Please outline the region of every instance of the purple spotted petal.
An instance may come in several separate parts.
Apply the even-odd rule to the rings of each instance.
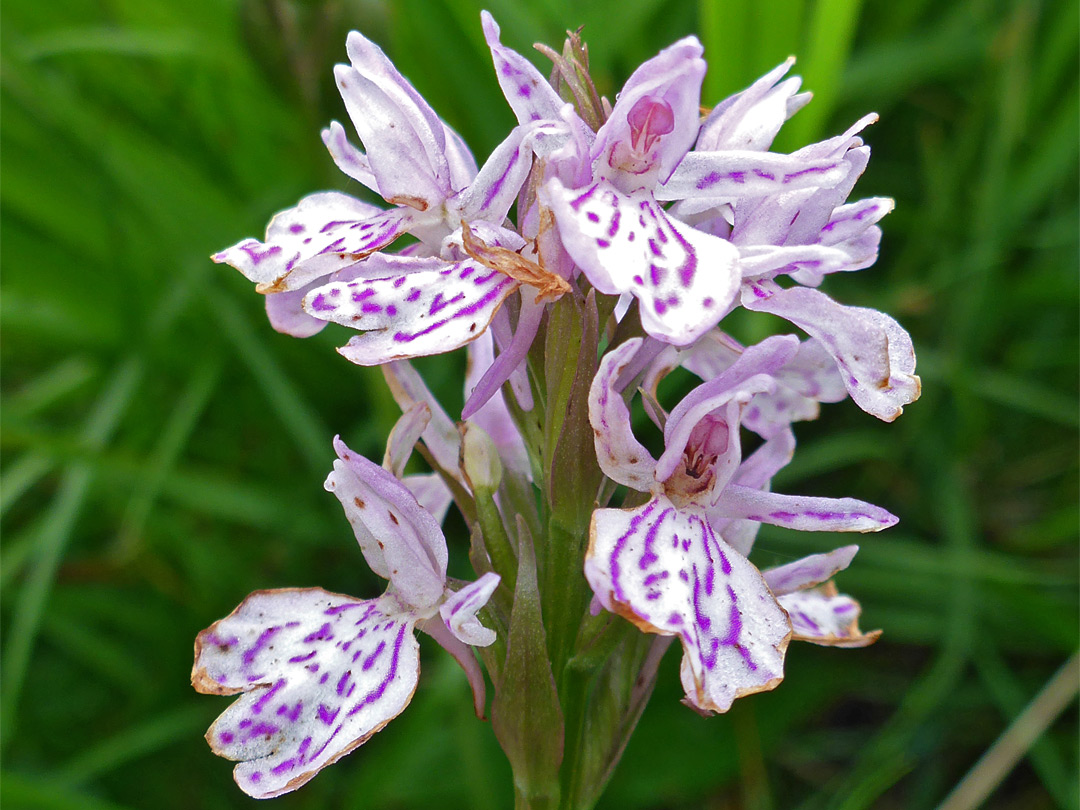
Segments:
[[[814,554],[785,565],[767,569],[761,573],[774,595],[780,596],[813,587],[829,580],[837,573],[847,568],[858,551],[858,545],[849,545],[824,554]]]
[[[465,191],[454,200],[454,205],[461,212],[460,217],[466,221],[481,220],[494,223],[502,222],[514,201],[533,164],[531,146],[533,131],[525,127],[516,127],[493,151],[475,179]]]
[[[606,181],[597,182],[583,190],[570,191],[554,180],[543,188],[556,218],[567,251],[598,290],[609,294],[632,293],[641,302],[641,321],[647,333],[665,342],[686,346],[704,334],[726,313],[734,297],[740,278],[736,249],[730,243],[669,218],[647,191],[625,196]]]
[[[895,525],[898,519],[886,510],[853,498],[826,498],[785,495],[731,484],[723,492],[714,507],[714,514],[727,518],[746,519],[803,531],[876,532]]]
[[[446,472],[457,477],[464,484],[458,468],[460,445],[460,436],[454,423],[425,384],[422,377],[408,361],[402,360],[381,366],[393,398],[404,413],[419,402],[426,403],[431,413],[431,421],[422,434],[423,441],[435,462]]]
[[[822,645],[851,648],[868,646],[876,641],[881,635],[880,629],[864,633],[858,628],[858,620],[861,610],[859,603],[850,597],[838,593],[831,582],[820,588],[800,591],[778,597],[778,601],[789,614],[794,639]]]
[[[216,754],[238,762],[233,776],[243,791],[257,798],[269,798],[294,790],[308,781],[320,770],[359,746],[405,708],[415,689],[419,672],[418,647],[412,632],[416,618],[403,610],[392,596],[361,601],[314,588],[253,592],[232,614],[200,633],[196,641],[192,683],[199,692],[215,694],[245,693],[218,718],[207,733],[207,739]]]
[[[231,265],[256,284],[261,293],[298,289],[321,277],[349,266],[368,255],[387,246],[408,229],[413,215],[406,210],[396,209],[385,211],[337,192],[321,192],[304,197],[296,207],[278,213],[268,224],[266,242],[247,239],[214,255],[213,261]]]
[[[416,402],[407,409],[397,421],[389,434],[383,460],[383,467],[396,477],[400,479],[416,444],[431,421],[432,414],[429,406],[423,402]]]
[[[500,369],[495,366],[492,332],[488,331],[478,339],[468,344],[468,360],[465,383],[466,404],[461,417],[476,422],[492,439],[505,466],[525,475],[530,475],[530,466],[524,441],[508,410],[501,387],[516,367],[512,355]],[[523,295],[522,315],[517,328],[530,330],[534,338],[544,309],[542,305],[527,305]],[[508,351],[501,354],[500,358],[515,350],[516,334]],[[474,397],[485,400],[479,407],[473,407]],[[485,393],[480,385],[489,385],[493,390]],[[526,319],[533,324],[523,323]]]
[[[440,608],[440,615],[447,629],[458,639],[468,645],[486,647],[494,642],[496,635],[494,631],[483,626],[476,617],[477,611],[484,607],[501,580],[498,574],[489,571],[474,582],[468,584],[452,595],[448,596]]]
[[[566,104],[542,74],[522,55],[501,44],[499,27],[487,11],[481,11],[481,18],[485,39],[491,52],[498,81],[505,97],[520,124],[524,125],[536,121],[557,122],[561,120],[562,111]],[[537,150],[546,153],[564,138],[553,138],[549,135],[551,143]],[[586,125],[574,114],[574,125],[581,129],[587,129]]]
[[[406,604],[422,611],[439,603],[444,591],[447,559],[446,543],[439,524],[431,514],[422,509],[410,491],[388,471],[353,452],[336,437],[334,445],[339,458],[323,486],[339,499],[353,528],[365,558],[374,572],[390,581]]]
[[[756,568],[717,537],[699,508],[677,509],[666,497],[658,497],[636,510],[598,509],[593,516],[585,574],[595,594],[606,608],[625,617],[646,632],[679,636],[684,648],[683,681],[689,703],[705,712],[725,712],[736,697],[776,687],[783,676],[783,661],[791,626]]]
[[[458,663],[465,673],[473,694],[474,708],[477,717],[484,719],[486,699],[486,684],[483,671],[471,647],[454,636],[444,623],[441,616],[436,615],[417,626],[437,641]]]
[[[848,175],[849,167],[841,158],[809,159],[775,153],[733,150],[716,152],[695,151],[687,154],[666,184],[657,188],[656,197],[660,200],[686,200],[700,197],[712,201],[713,205],[738,198],[771,195],[809,187],[815,188],[836,186]]]
[[[920,380],[915,374],[915,357],[910,336],[893,318],[874,310],[840,305],[819,291],[801,287],[784,290],[773,282],[754,282],[744,287],[743,304],[747,309],[772,313],[794,323],[820,342],[837,363],[851,398],[864,410],[885,421],[892,421],[899,416],[905,405],[916,400],[920,394]]]
[[[765,151],[769,148],[783,123],[810,101],[810,93],[797,93],[801,83],[799,76],[780,81],[794,63],[794,58],[790,58],[763,76],[746,89],[724,100],[714,108],[702,124],[695,149],[706,151],[733,150]]]
[[[499,84],[508,103],[521,124],[544,119],[557,120],[565,103],[543,75],[522,55],[501,44],[499,27],[489,12],[481,10],[481,18],[484,36],[492,55]]]
[[[371,259],[368,266],[383,276],[327,285],[308,294],[304,309],[313,316],[365,331],[338,351],[349,360],[360,365],[379,365],[393,360],[448,352],[473,340],[485,330],[504,300],[518,287],[518,282],[471,259],[451,263],[435,258],[404,258],[380,255]]]
[[[338,121],[332,121],[329,126],[321,132],[323,142],[338,168],[345,174],[373,191],[378,192],[378,186],[369,164],[366,154],[349,142],[347,134],[343,126]]]
[[[640,491],[650,491],[655,482],[654,473],[656,462],[647,449],[638,442],[632,432],[630,412],[620,393],[615,388],[616,382],[624,368],[630,363],[642,342],[641,338],[633,338],[620,345],[603,357],[589,391],[589,419],[593,429],[595,450],[599,466],[608,478]]]

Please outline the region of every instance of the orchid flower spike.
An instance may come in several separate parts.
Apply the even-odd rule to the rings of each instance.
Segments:
[[[688,702],[702,712],[725,712],[736,697],[776,687],[783,676],[783,661],[793,624],[759,571],[720,534],[729,521],[766,522],[802,530],[874,532],[895,524],[896,518],[884,510],[859,500],[787,496],[766,491],[754,478],[759,459],[741,460],[739,431],[745,406],[756,393],[776,390],[775,374],[794,357],[799,345],[796,337],[773,337],[747,349],[723,373],[688,394],[665,421],[665,452],[656,460],[632,435],[629,411],[615,383],[640,346],[641,339],[629,340],[604,356],[590,391],[589,413],[599,465],[611,480],[651,495],[646,505],[628,509],[599,509],[593,514],[585,575],[602,607],[625,617],[645,632],[679,637],[683,646],[682,680]],[[758,452],[772,452],[768,442]]]
[[[257,799],[277,796],[302,786],[323,768],[355,749],[402,711],[412,698],[420,672],[415,628],[429,632],[464,664],[473,684],[479,712],[483,712],[483,678],[468,646],[490,646],[496,635],[475,618],[500,581],[490,573],[454,592],[446,586],[447,547],[439,524],[394,474],[358,455],[335,438],[338,459],[325,485],[341,501],[369,566],[390,584],[382,597],[367,600],[331,593],[319,588],[269,590],[252,593],[233,613],[201,632],[196,640],[192,683],[199,692],[224,695],[242,694],[207,731],[207,739],[216,754],[238,762],[233,775],[240,788]],[[424,419],[407,413],[410,434]]]

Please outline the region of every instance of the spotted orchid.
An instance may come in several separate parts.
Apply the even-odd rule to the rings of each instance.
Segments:
[[[322,769],[359,746],[403,710],[413,695],[419,674],[418,646],[413,631],[418,627],[432,635],[463,663],[475,690],[478,712],[483,712],[483,677],[467,646],[490,646],[496,635],[475,618],[500,581],[497,574],[489,573],[453,592],[446,580],[447,548],[438,521],[392,472],[369,461],[334,439],[338,459],[324,486],[340,500],[371,570],[391,583],[384,595],[375,599],[360,599],[315,588],[256,591],[231,614],[198,634],[192,680],[194,687],[205,694],[243,694],[212,726],[206,736],[216,754],[238,762],[233,775],[243,791],[259,799],[277,796],[303,785]],[[418,410],[406,415],[401,433],[413,439],[426,424],[425,415]],[[387,449],[390,466],[399,465],[402,446],[412,449],[407,437]]]
[[[629,340],[606,355],[589,392],[589,412],[599,464],[609,479],[651,496],[644,505],[626,509],[598,509],[593,513],[585,575],[602,607],[625,617],[646,632],[680,637],[683,647],[682,681],[689,703],[704,712],[725,712],[736,697],[775,687],[783,677],[783,658],[792,630],[791,622],[758,570],[722,537],[722,521],[740,520],[769,523],[804,530],[875,532],[893,525],[897,519],[884,510],[858,500],[779,495],[746,483],[761,462],[753,456],[742,462],[739,434],[743,411],[753,395],[776,390],[775,374],[796,355],[798,340],[790,337],[772,337],[746,350],[727,369],[686,396],[665,420],[665,451],[657,460],[634,438],[625,401],[616,390],[616,382],[640,346],[640,339]]]
[[[833,584],[858,551],[851,545],[761,570],[750,559],[763,524],[804,531],[876,532],[897,522],[889,511],[857,499],[797,496],[773,492],[773,478],[793,459],[798,425],[849,395],[862,409],[889,421],[919,395],[911,340],[897,322],[878,311],[840,305],[816,289],[829,274],[864,269],[876,261],[887,198],[846,202],[870,155],[860,136],[871,115],[838,136],[784,155],[770,150],[782,125],[809,101],[789,60],[700,118],[704,49],[695,37],[682,38],[634,71],[612,105],[595,90],[581,36],[570,32],[561,53],[537,46],[555,64],[550,81],[526,57],[502,43],[499,25],[486,11],[480,18],[499,86],[518,123],[479,168],[463,142],[373,43],[354,31],[334,77],[364,152],[335,121],[322,136],[338,169],[383,198],[377,206],[333,190],[312,194],[271,220],[265,240],[248,239],[214,256],[256,282],[274,329],[304,338],[331,322],[358,331],[338,352],[357,365],[379,365],[400,413],[379,466],[334,440],[338,458],[325,486],[338,497],[369,567],[389,583],[379,598],[361,599],[314,588],[257,592],[198,636],[192,681],[199,691],[240,696],[206,735],[215,753],[236,761],[235,780],[253,797],[271,797],[293,790],[368,739],[408,705],[419,679],[417,628],[432,636],[463,666],[478,716],[486,717],[514,772],[515,807],[594,807],[647,701],[664,652],[678,637],[685,702],[704,715],[727,711],[736,698],[778,686],[791,640],[841,647],[866,646],[881,633],[859,630],[860,605]],[[460,349],[466,353],[461,415],[440,400],[411,359]],[[722,320],[739,306],[784,317],[808,334],[775,336],[743,346]],[[453,504],[467,526],[471,583],[448,579],[443,517]],[[663,437],[655,457],[631,430],[631,410],[641,408]],[[677,367],[701,380],[668,412],[663,404]],[[415,449],[431,472],[406,473]]]

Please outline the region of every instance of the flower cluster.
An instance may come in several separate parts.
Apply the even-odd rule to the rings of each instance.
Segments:
[[[465,668],[480,717],[487,709],[482,662],[496,688],[491,715],[525,795],[597,795],[618,751],[648,693],[595,713],[575,699],[577,678],[610,677],[648,686],[664,647],[623,644],[634,630],[681,642],[685,702],[702,713],[726,712],[735,698],[778,685],[789,640],[862,647],[878,637],[858,629],[859,605],[830,581],[850,563],[858,547],[848,546],[762,571],[748,560],[761,523],[808,531],[876,532],[897,522],[886,510],[861,501],[772,493],[771,480],[795,452],[794,422],[817,418],[820,405],[847,398],[875,417],[891,422],[920,392],[911,340],[899,324],[882,312],[839,304],[817,289],[828,274],[865,269],[875,262],[889,198],[847,200],[870,155],[859,134],[875,117],[864,117],[841,135],[784,155],[769,150],[782,124],[810,100],[786,62],[702,117],[700,91],[706,67],[697,38],[683,38],[636,69],[611,105],[591,84],[586,49],[573,33],[561,54],[546,48],[556,67],[549,82],[526,58],[502,44],[498,26],[485,11],[481,20],[499,84],[518,123],[479,169],[469,149],[372,42],[354,31],[335,79],[363,151],[335,121],[321,135],[339,169],[386,201],[380,207],[337,192],[314,193],[271,219],[264,241],[249,238],[213,256],[255,282],[274,330],[302,338],[333,322],[358,332],[338,352],[357,365],[381,365],[403,415],[391,434],[381,467],[334,440],[338,459],[325,485],[342,504],[367,564],[390,584],[380,598],[359,599],[315,589],[259,591],[197,637],[193,685],[203,693],[242,694],[206,735],[216,753],[237,761],[236,781],[249,795],[268,798],[293,789],[370,737],[408,704],[420,674],[415,629],[435,637]],[[408,359],[469,347],[465,408],[457,424],[441,407]],[[447,580],[447,544],[439,525],[452,501],[473,529],[474,582]],[[720,328],[737,307],[779,316],[804,331],[743,346]],[[678,368],[702,381],[667,410],[660,386]],[[634,435],[631,413],[638,407],[655,426],[654,453]],[[402,475],[414,447],[419,447],[433,473]],[[577,778],[558,775],[564,758],[573,756]],[[531,731],[522,709],[554,727]]]

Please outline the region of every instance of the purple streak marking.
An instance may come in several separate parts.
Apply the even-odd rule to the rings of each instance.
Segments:
[[[242,656],[242,666],[246,669],[253,663],[255,658],[258,653],[281,628],[278,626],[273,626],[263,631],[258,638],[253,646],[244,652]]]

